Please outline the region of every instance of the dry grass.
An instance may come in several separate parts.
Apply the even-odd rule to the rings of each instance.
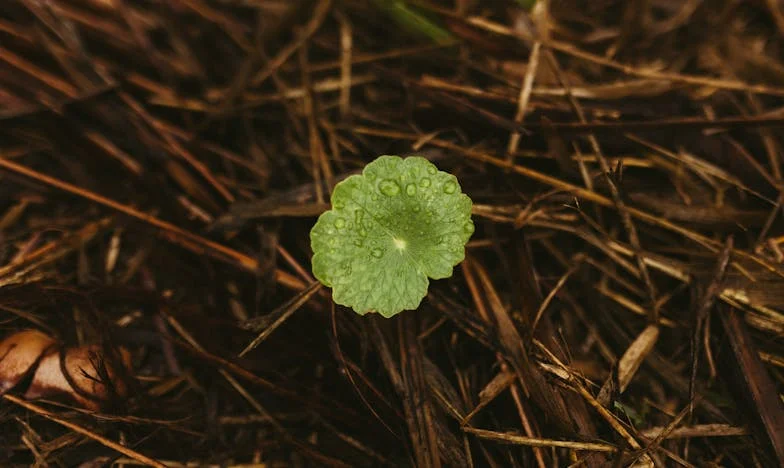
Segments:
[[[25,382],[14,368],[13,385],[0,404],[0,459],[3,466],[151,465],[162,466],[780,466],[784,461],[784,228],[781,130],[784,122],[784,8],[774,0],[540,1],[528,12],[515,0],[408,0],[374,0],[84,0],[8,0],[0,10],[0,318],[5,336],[22,329],[40,329],[69,349],[98,344],[106,350],[130,349],[133,359],[128,397],[93,412],[81,408],[77,394],[25,401]],[[387,320],[338,308],[310,274],[308,233],[317,215],[327,209],[332,186],[379,155],[417,153],[456,175],[475,202],[476,233],[454,278],[434,282],[421,308]]]

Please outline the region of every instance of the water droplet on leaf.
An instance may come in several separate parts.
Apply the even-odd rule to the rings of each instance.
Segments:
[[[340,230],[341,229],[345,228],[346,224],[346,223],[345,219],[341,218],[338,218],[335,222],[334,224],[336,228]]]
[[[381,258],[383,255],[383,250],[379,248],[375,248],[371,250],[371,255],[376,258]]]
[[[431,182],[432,183],[430,178],[425,177],[420,180],[419,185],[424,188],[427,188],[431,186]]]
[[[379,189],[381,193],[387,196],[396,196],[400,192],[400,188],[399,184],[395,181],[391,179],[384,179],[379,184]]]
[[[435,175],[437,171],[437,168],[433,165],[429,165],[427,169],[427,172],[432,175]]]
[[[412,196],[416,194],[417,190],[415,184],[411,183],[409,183],[406,187],[406,194],[410,196]]]
[[[449,181],[445,183],[443,187],[443,191],[447,194],[454,194],[457,189],[457,184],[453,181]]]

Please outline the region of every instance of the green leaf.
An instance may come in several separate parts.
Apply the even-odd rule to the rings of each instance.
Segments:
[[[538,0],[516,0],[518,4],[520,4],[524,9],[529,11],[536,5],[537,1]]]
[[[419,10],[408,5],[402,0],[373,0],[377,7],[388,15],[403,28],[414,34],[424,36],[430,38],[433,42],[441,44],[446,44],[455,40],[450,32],[439,25],[435,20],[430,18]]]
[[[429,279],[450,278],[454,266],[463,260],[465,244],[474,232],[474,225],[470,218],[472,202],[461,190],[459,183],[453,175],[438,170],[432,163],[421,157],[381,156],[366,166],[362,175],[353,175],[336,185],[332,195],[332,209],[320,215],[310,234],[313,252],[312,267],[315,277],[325,285],[333,289],[333,298],[336,303],[353,308],[358,313],[378,312],[386,318],[405,310],[416,309],[427,292]]]

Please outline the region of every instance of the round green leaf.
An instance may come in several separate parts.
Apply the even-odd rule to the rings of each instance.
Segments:
[[[465,245],[475,230],[470,217],[472,202],[461,190],[459,183],[453,175],[440,171],[424,157],[381,156],[366,166],[362,175],[353,175],[336,185],[332,195],[332,209],[320,215],[310,234],[313,252],[312,267],[315,278],[333,290],[333,298],[336,303],[353,308],[358,313],[378,312],[386,318],[405,310],[416,309],[427,292],[429,278],[438,279],[450,277],[454,266],[464,259]]]

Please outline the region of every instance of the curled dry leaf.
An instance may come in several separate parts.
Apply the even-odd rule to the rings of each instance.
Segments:
[[[26,330],[12,334],[0,342],[0,395],[25,383],[24,397],[30,399],[65,395],[87,409],[96,410],[114,398],[126,396],[128,389],[124,378],[125,372],[118,372],[116,366],[121,365],[126,369],[130,369],[130,353],[124,348],[119,349],[117,363],[107,358],[99,345],[88,345],[71,348],[63,347],[51,336],[36,330]]]
[[[11,335],[0,343],[0,393],[4,393],[17,385],[33,366],[34,367],[47,352],[55,348],[56,342],[53,338],[39,331],[33,330],[26,330]]]

